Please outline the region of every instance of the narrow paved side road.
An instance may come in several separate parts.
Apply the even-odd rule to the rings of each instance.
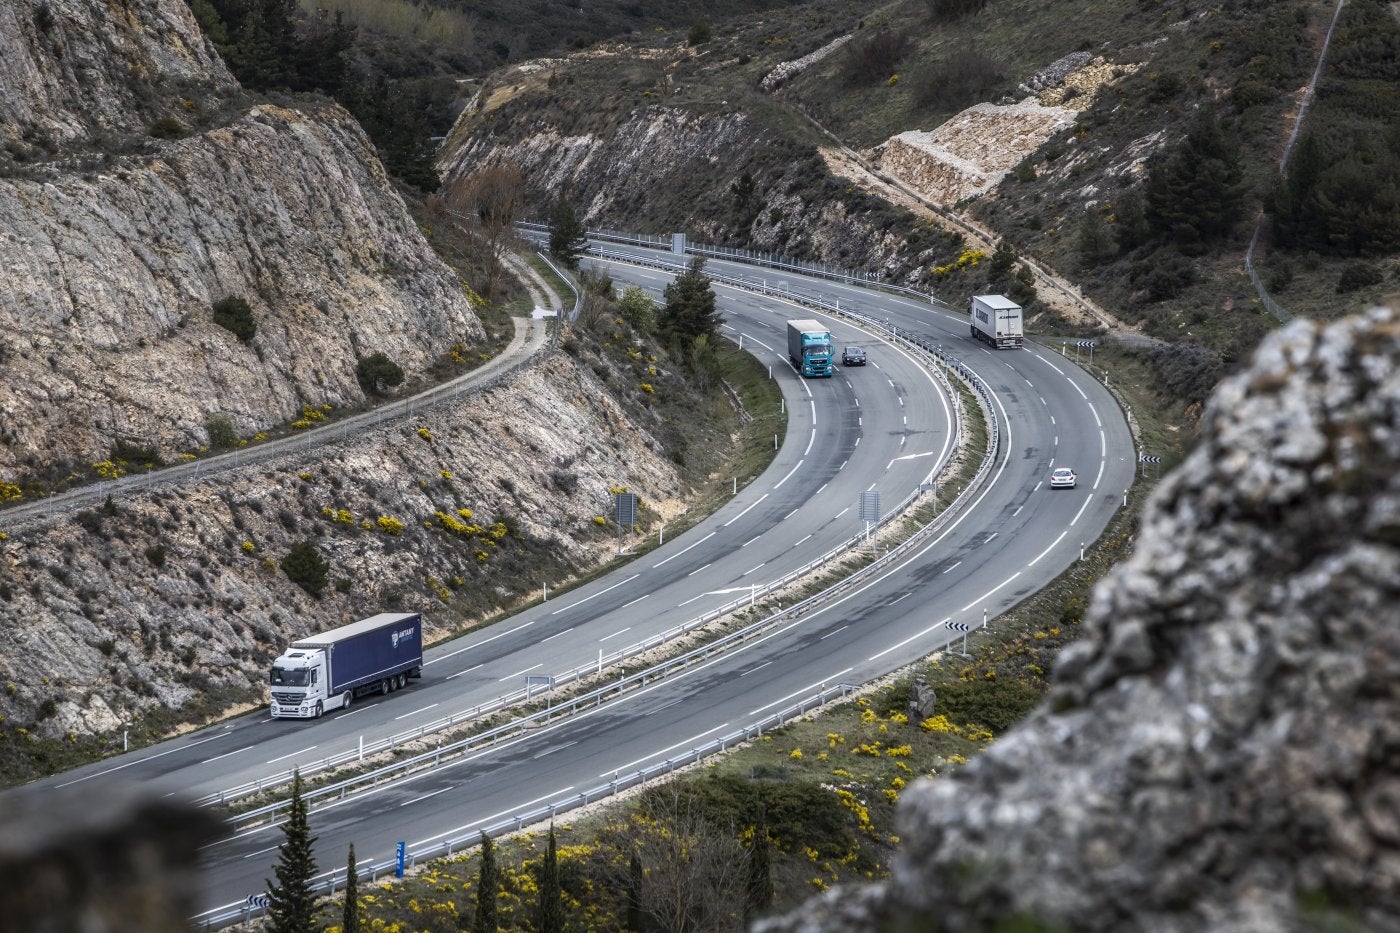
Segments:
[[[190,480],[203,481],[220,472],[265,462],[296,451],[305,451],[338,443],[388,421],[406,417],[425,407],[485,388],[544,352],[548,341],[548,321],[524,317],[512,317],[515,333],[506,348],[480,366],[449,381],[363,413],[252,447],[166,467],[154,472],[85,485],[39,500],[23,502],[0,511],[0,530],[11,532],[27,522],[100,503],[110,496],[116,499],[126,494],[176,485]],[[543,307],[559,308],[558,297],[543,278],[525,262],[511,266]]]

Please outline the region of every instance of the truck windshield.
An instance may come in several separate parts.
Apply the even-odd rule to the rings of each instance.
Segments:
[[[288,686],[307,686],[309,682],[309,672],[305,670],[290,670],[274,666],[271,671],[270,679],[271,685]]]
[[[830,355],[831,349],[831,345],[826,343],[810,344],[804,348],[804,355],[813,356],[823,356]]]

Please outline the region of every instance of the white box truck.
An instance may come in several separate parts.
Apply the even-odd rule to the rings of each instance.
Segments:
[[[997,348],[1020,348],[1023,344],[1023,312],[1021,306],[1003,295],[992,294],[971,297],[971,335]]]
[[[423,662],[421,620],[419,613],[384,613],[296,641],[274,663],[270,673],[272,718],[318,718],[326,711],[348,706],[356,697],[375,690],[387,694],[406,685],[407,678],[420,678]]]

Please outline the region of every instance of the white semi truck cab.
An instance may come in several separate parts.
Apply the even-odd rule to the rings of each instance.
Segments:
[[[418,613],[385,613],[296,641],[274,662],[269,676],[272,718],[317,718],[326,711],[349,706],[356,697],[377,690],[386,694],[405,686],[407,679],[420,677],[423,663],[421,617]]]

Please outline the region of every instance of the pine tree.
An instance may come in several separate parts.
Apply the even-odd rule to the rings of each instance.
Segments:
[[[540,933],[563,933],[564,917],[560,876],[557,853],[557,842],[554,828],[551,824],[547,850],[542,866],[539,884],[539,914],[537,928]]]
[[[360,933],[360,919],[358,901],[358,876],[354,845],[351,842],[348,852],[346,883],[344,894],[345,899],[344,904],[342,926],[342,933]]]
[[[474,933],[498,933],[497,907],[497,894],[499,883],[499,872],[496,865],[493,845],[490,837],[483,834],[481,848],[481,864],[478,877],[476,896],[476,915]]]
[[[572,206],[565,201],[560,201],[551,212],[549,228],[550,237],[549,252],[570,268],[577,267],[578,257],[585,249],[587,244],[585,227],[578,219]]]
[[[294,773],[289,817],[283,827],[285,838],[279,849],[279,860],[274,869],[277,879],[275,884],[269,879],[268,930],[272,933],[305,933],[313,928],[315,916],[315,897],[312,891],[312,880],[317,872],[313,849],[315,839],[310,833],[307,805],[302,795],[302,781],[298,772]]]
[[[1228,137],[1212,114],[1203,114],[1192,126],[1184,142],[1165,159],[1150,168],[1146,186],[1147,220],[1155,233],[1172,242],[1186,255],[1200,255],[1208,248],[1208,244],[1230,232],[1239,217],[1244,190],[1238,143]]]
[[[663,293],[666,303],[661,322],[661,334],[672,346],[673,350],[693,345],[697,337],[704,337],[711,344],[719,336],[720,316],[716,307],[716,298],[709,279],[703,272],[705,257],[695,257],[687,270],[666,287]]]

